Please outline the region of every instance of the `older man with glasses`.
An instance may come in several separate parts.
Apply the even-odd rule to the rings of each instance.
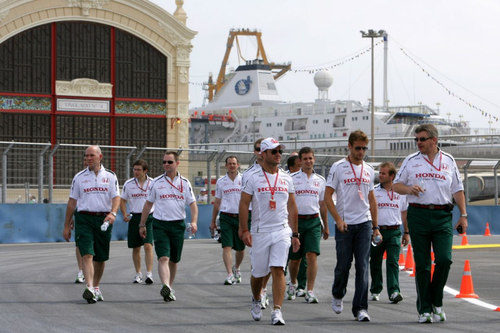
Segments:
[[[177,300],[172,287],[174,281],[177,269],[177,263],[181,260],[181,256],[184,240],[184,234],[186,226],[184,221],[186,217],[185,206],[189,206],[191,213],[191,229],[194,234],[197,230],[197,225],[198,209],[190,181],[182,176],[176,171],[180,163],[178,154],[174,151],[167,151],[163,158],[163,164],[165,173],[155,178],[147,199],[142,210],[141,220],[139,226],[139,231],[142,238],[146,238],[146,222],[154,202],[155,207],[153,215],[153,225],[154,245],[158,260],[158,272],[163,285],[160,294],[166,302]]]
[[[446,320],[446,315],[442,308],[443,298],[443,291],[452,262],[451,258],[453,229],[452,222],[453,198],[460,211],[460,217],[455,227],[460,234],[467,230],[467,216],[464,189],[458,168],[454,159],[451,155],[444,152],[438,147],[438,132],[435,126],[431,124],[422,124],[415,129],[415,139],[419,152],[409,155],[403,162],[394,182],[393,191],[406,195],[409,205],[407,216],[409,231],[415,259],[418,319],[419,323],[431,323],[435,321],[442,322]],[[431,246],[435,255],[435,270],[431,280]]]
[[[363,161],[369,140],[365,133],[359,130],[351,133],[348,140],[349,155],[333,164],[328,175],[325,191],[325,200],[328,210],[336,222],[335,233],[337,262],[334,273],[334,280],[332,288],[332,310],[339,315],[343,309],[343,297],[345,296],[351,264],[354,256],[356,273],[354,298],[352,304],[352,313],[359,322],[370,321],[368,313],[368,296],[370,240],[372,235],[381,237],[377,221],[377,205],[374,194],[374,170],[370,165]],[[332,196],[335,191],[337,195],[337,204],[333,202]]]

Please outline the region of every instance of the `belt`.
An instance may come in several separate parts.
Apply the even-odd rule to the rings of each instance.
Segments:
[[[220,214],[221,214],[235,218],[238,218],[239,216],[239,214],[236,214],[224,212],[220,212]]]
[[[169,222],[176,223],[184,222],[184,220],[183,219],[179,220],[162,220],[156,219],[157,221],[162,222],[166,222],[171,223]]]
[[[304,215],[298,215],[299,220],[300,219],[304,219],[306,220],[313,219],[319,217],[319,215],[317,212],[316,214]]]
[[[443,210],[450,211],[453,209],[453,205],[452,204],[440,205],[428,204],[409,203],[409,206],[426,209],[433,210]]]
[[[395,230],[400,229],[400,225],[395,225],[389,226],[383,225],[379,225],[379,228],[382,230]]]
[[[132,212],[129,214],[136,215],[142,215],[142,212],[136,213]],[[147,215],[151,216],[153,214],[151,213]]]
[[[96,216],[106,216],[110,213],[108,212],[98,212],[82,211],[78,211],[79,214],[82,214]]]

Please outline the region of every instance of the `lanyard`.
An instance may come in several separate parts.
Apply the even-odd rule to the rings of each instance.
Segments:
[[[442,152],[440,151],[439,168],[436,168],[433,163],[424,156],[422,156],[426,162],[428,162],[432,167],[438,171],[442,170],[441,169],[442,157]]]
[[[387,194],[387,195],[392,202],[394,197],[394,192],[391,186],[391,192],[388,191],[390,190],[386,190]],[[389,194],[390,192],[391,194],[391,195]]]
[[[135,177],[134,180],[136,184],[136,185],[141,191],[146,192],[149,186],[150,182],[149,178],[148,181],[146,185],[145,189],[140,186]]]
[[[363,171],[364,165],[362,161],[361,168],[361,173],[359,178],[356,177],[356,173],[354,169],[353,164],[351,162],[349,157],[348,156],[348,160],[350,164],[355,179],[358,187],[358,190],[361,191],[361,184],[363,175]]]
[[[183,187],[182,180],[181,178],[180,185],[180,189],[173,184],[173,183],[169,181],[166,175],[164,176],[167,182],[174,188],[181,193],[183,193]]]
[[[274,200],[274,194],[276,190],[276,186],[279,174],[279,168],[276,174],[275,182],[273,187],[271,187],[271,185],[264,169],[262,169],[263,172],[267,182],[270,188],[271,196],[271,200]]]

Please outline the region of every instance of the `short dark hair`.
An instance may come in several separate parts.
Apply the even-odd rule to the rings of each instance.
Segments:
[[[287,166],[290,171],[290,168],[295,166],[296,160],[299,160],[300,159],[299,156],[295,155],[294,156],[290,156],[287,160]]]
[[[133,166],[141,166],[143,170],[147,171],[148,170],[149,170],[147,162],[145,160],[139,159],[140,160],[136,160],[133,164]]]
[[[237,163],[239,163],[239,161],[237,157],[233,155],[228,156],[225,160],[225,164],[227,164],[229,159],[233,158],[236,159]]]
[[[389,175],[391,176],[395,176],[396,174],[396,170],[395,165],[391,162],[385,162],[381,164],[380,163],[379,169],[386,167],[389,169]]]
[[[419,125],[415,130],[415,134],[417,134],[424,131],[428,134],[430,138],[438,138],[438,131],[436,127],[434,125],[430,124],[421,124],[423,125]]]
[[[258,150],[257,149],[257,145],[260,145],[261,143],[264,139],[265,138],[259,138],[259,139],[255,141],[253,147],[254,147],[254,151]]]
[[[314,157],[314,152],[312,148],[310,147],[304,147],[299,150],[298,156],[301,160],[303,154],[305,154],[312,153]]]
[[[164,155],[173,155],[174,157],[174,159],[177,163],[179,160],[179,154],[175,151],[166,151]]]
[[[356,131],[351,132],[348,139],[349,144],[352,145],[357,141],[362,141],[368,143],[369,141],[368,137],[364,132],[360,130],[356,130]]]

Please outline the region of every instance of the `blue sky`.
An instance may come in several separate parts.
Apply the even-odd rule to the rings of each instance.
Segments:
[[[460,101],[458,97],[494,116],[500,118],[500,98],[498,81],[500,76],[500,47],[497,41],[500,24],[500,2],[492,0],[457,0],[453,1],[435,0],[406,1],[372,0],[344,1],[310,0],[250,0],[185,0],[184,8],[188,16],[187,26],[198,32],[193,42],[193,50],[191,56],[191,82],[207,81],[208,72],[218,73],[225,49],[228,32],[231,28],[255,28],[263,32],[263,41],[269,60],[276,62],[292,62],[292,69],[316,68],[333,64],[370,46],[369,40],[361,38],[360,30],[383,29],[389,33],[389,95],[390,105],[412,105],[421,102],[435,108],[438,102],[443,116],[459,120],[461,115],[474,127],[486,128],[492,126],[500,134],[500,121],[489,124],[489,118]],[[334,83],[329,92],[330,99],[354,99],[366,104],[370,94],[370,55],[366,53],[355,60],[333,69]],[[313,101],[317,95],[312,73],[291,73],[287,74],[276,83],[283,101]],[[376,105],[382,104],[382,81],[383,49],[380,45],[375,48]],[[240,43],[243,55],[249,59],[255,58],[256,44],[253,39],[241,38]],[[203,92],[198,85],[190,85],[191,107],[202,105]],[[151,0],[172,14],[176,7],[174,0]],[[234,48],[228,66],[235,68],[239,65]],[[426,70],[425,73],[399,49],[404,50]],[[429,77],[428,73],[457,96],[453,97],[444,88]]]

